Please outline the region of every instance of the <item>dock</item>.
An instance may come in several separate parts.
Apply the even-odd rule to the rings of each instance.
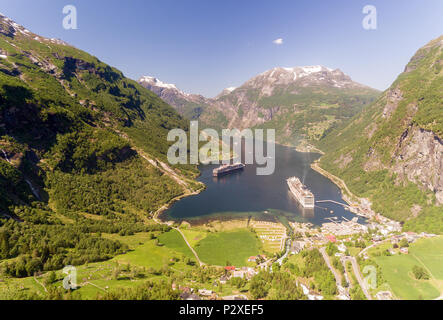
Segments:
[[[318,200],[320,201],[316,201],[316,203],[332,203],[343,206],[344,207],[350,209],[352,209],[352,207],[346,204],[341,203],[333,200]]]

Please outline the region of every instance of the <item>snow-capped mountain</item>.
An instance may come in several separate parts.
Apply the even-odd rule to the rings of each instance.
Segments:
[[[338,69],[333,70],[333,69],[321,66],[306,66],[304,67],[296,67],[288,68],[278,67],[267,71],[247,81],[243,87],[261,89],[263,95],[267,95],[270,96],[276,88],[293,85],[300,87],[309,87],[320,86],[340,88],[360,88],[364,86],[355,82],[348,76]]]
[[[316,136],[321,135],[325,130],[347,118],[352,116],[365,105],[369,103],[378,95],[378,91],[355,82],[340,70],[318,65],[286,68],[278,67],[260,74],[245,82],[242,86],[226,88],[214,99],[205,98],[199,95],[192,95],[181,92],[174,84],[167,84],[152,77],[143,77],[138,81],[173,106],[184,116],[193,119],[197,118],[206,125],[212,128],[237,128],[241,129],[260,126],[270,122],[275,122],[275,127],[281,131],[277,141],[293,144],[303,136],[311,134],[308,130],[308,125],[323,122]],[[317,118],[307,119],[317,113]]]
[[[199,117],[201,113],[203,108],[208,104],[208,99],[200,95],[186,93],[181,90],[174,84],[165,83],[157,78],[150,76],[142,76],[138,81],[141,85],[150,90],[169,104],[174,107],[183,115],[189,118],[194,119]]]
[[[158,79],[154,77],[149,76],[145,76],[139,79],[139,83],[143,84],[147,86],[162,88],[175,90],[179,92],[185,94],[177,88],[175,84],[171,84],[165,83]]]
[[[18,24],[11,19],[0,13],[0,33],[10,38],[13,38],[17,36],[27,37],[40,42],[41,43],[50,43],[64,45],[68,45],[67,43],[59,39],[52,38],[48,38],[35,34],[24,27]]]
[[[236,87],[227,87],[229,88],[225,88],[216,98],[217,99],[223,96],[229,95],[230,94],[238,88]]]

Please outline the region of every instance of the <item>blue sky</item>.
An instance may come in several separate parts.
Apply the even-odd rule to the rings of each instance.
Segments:
[[[404,69],[406,64],[417,49],[443,33],[443,1],[439,0],[287,0],[155,0],[0,0],[0,11],[37,34],[62,39],[96,56],[103,61],[123,71],[130,78],[137,79],[143,75],[155,76],[165,82],[174,83],[183,90],[192,93],[199,93],[209,97],[217,95],[223,88],[240,85],[253,76],[277,66],[289,67],[308,65],[322,65],[333,68],[339,68],[357,81],[381,90],[386,89]],[[78,30],[64,30],[62,26],[63,7],[69,4],[76,5],[78,12]],[[369,31],[362,29],[363,7],[368,4],[376,6],[378,15],[378,29]],[[284,44],[278,45],[272,42],[280,37]]]

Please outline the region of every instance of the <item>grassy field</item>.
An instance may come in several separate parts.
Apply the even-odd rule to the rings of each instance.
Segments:
[[[115,257],[112,261],[116,261],[121,264],[128,264],[145,267],[160,268],[169,263],[171,259],[175,257],[178,258],[183,254],[193,259],[192,253],[178,233],[177,231],[173,230],[158,237],[158,241],[160,245],[156,245],[155,239],[143,242],[134,250],[126,254]]]
[[[198,267],[187,264],[183,257],[188,257],[195,262],[195,258],[179,233],[174,230],[167,232],[138,233],[130,236],[121,236],[117,234],[102,234],[103,238],[117,240],[128,245],[130,250],[125,254],[119,255],[108,261],[87,264],[77,267],[77,283],[79,287],[74,293],[74,298],[93,299],[109,290],[137,287],[146,281],[170,280],[172,276],[181,278],[190,271],[197,271]],[[245,228],[236,230],[210,233],[202,229],[184,228],[184,232],[191,243],[196,245],[203,257],[211,264],[225,265],[227,260],[238,266],[247,265],[247,257],[259,254],[260,244],[254,233]],[[66,275],[60,269],[56,274],[56,282],[52,284],[47,282],[51,273],[47,272],[36,277],[18,278],[0,278],[0,299],[18,299],[28,293],[35,293],[44,296],[47,289],[54,286],[61,287],[63,279]],[[223,295],[229,295],[240,292],[228,284],[217,287],[213,287],[214,278],[203,283],[186,278],[182,280],[184,285],[212,289]],[[164,273],[165,268],[173,273],[168,275]]]
[[[192,247],[194,247],[198,242],[202,240],[207,236],[207,232],[205,231],[200,230],[196,229],[187,229],[181,228],[181,230]]]
[[[221,266],[225,266],[227,262],[238,267],[244,266],[248,265],[247,261],[250,256],[257,256],[260,252],[260,243],[255,234],[246,229],[241,229],[236,231],[221,232],[209,234],[207,237],[197,243],[194,248],[202,261],[209,264]]]
[[[383,275],[397,298],[410,300],[421,299],[434,299],[443,294],[443,236],[438,238],[424,239],[418,241],[410,246],[409,255],[380,256],[375,258],[382,269]],[[412,273],[412,268],[416,265],[425,268],[430,275],[430,280],[416,280]]]
[[[94,299],[99,294],[111,289],[135,287],[148,280],[154,280],[169,279],[164,275],[157,275],[148,273],[150,268],[158,270],[167,265],[173,271],[180,274],[194,267],[185,264],[182,258],[183,254],[195,261],[193,254],[177,231],[173,230],[162,234],[156,232],[152,234],[157,238],[160,245],[156,245],[156,240],[148,233],[140,233],[130,236],[121,236],[114,234],[101,234],[105,238],[118,240],[128,245],[131,250],[127,253],[116,257],[108,261],[87,264],[77,267],[77,282],[80,288],[75,291],[76,297],[81,296],[82,299]],[[20,293],[33,292],[44,295],[49,272],[37,277],[0,279],[0,299],[9,299],[13,297],[20,297]],[[61,286],[65,274],[60,270],[56,272],[57,276],[56,286]],[[144,275],[139,278],[132,275],[136,268]],[[179,261],[172,263],[171,258],[179,258]],[[129,264],[131,271],[126,271]],[[120,270],[116,276],[116,270]]]
[[[159,242],[163,245],[169,249],[171,249],[177,252],[179,252],[188,257],[194,259],[194,256],[192,252],[185,242],[183,238],[179,233],[179,232],[175,230],[171,230],[170,232],[164,233],[158,237]]]

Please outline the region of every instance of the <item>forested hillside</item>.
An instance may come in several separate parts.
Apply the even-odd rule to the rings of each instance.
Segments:
[[[59,269],[63,266],[107,259],[128,249],[118,242],[101,238],[100,232],[127,234],[151,229],[142,223],[145,218],[175,197],[199,187],[192,181],[198,172],[195,167],[176,167],[168,172],[159,163],[165,161],[169,145],[166,138],[168,131],[173,128],[188,129],[188,123],[157,96],[134,81],[125,78],[121,72],[107,65],[96,58],[61,41],[38,36],[0,14],[0,259],[8,259],[5,269],[8,274],[19,277],[32,275],[35,271]],[[177,183],[178,176],[183,184]]]
[[[358,196],[368,198],[372,201],[374,210],[388,217],[405,222],[405,229],[443,233],[443,76],[443,36],[426,45],[417,52],[406,67],[404,71],[386,92],[373,104],[365,109],[346,125],[332,132],[324,139],[320,141],[319,146],[326,154],[321,160],[321,167],[344,179],[350,190]]]

